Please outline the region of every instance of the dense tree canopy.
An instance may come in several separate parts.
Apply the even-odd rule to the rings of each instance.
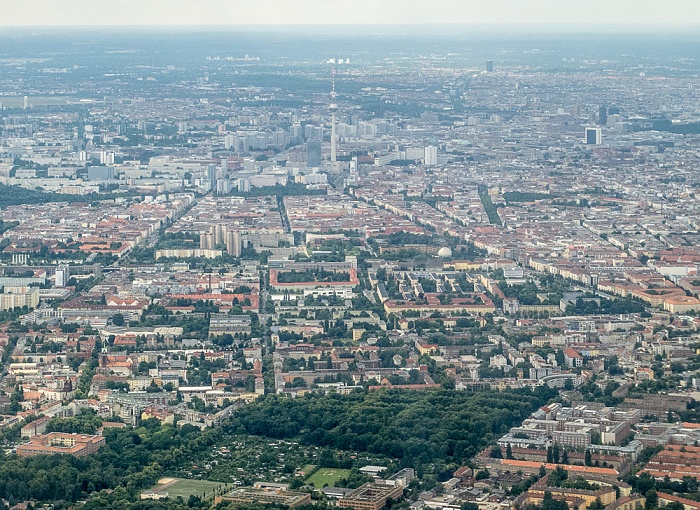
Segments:
[[[349,395],[310,395],[294,399],[270,395],[242,408],[224,425],[202,432],[193,427],[162,425],[156,420],[145,420],[138,429],[109,429],[105,431],[106,443],[97,454],[82,458],[65,455],[22,457],[11,455],[0,458],[0,497],[12,502],[28,500],[74,502],[93,495],[86,508],[204,508],[208,508],[211,502],[175,501],[164,503],[137,502],[139,491],[152,485],[162,476],[171,474],[219,442],[236,434],[245,434],[282,439],[293,438],[303,444],[321,447],[332,457],[332,449],[370,453],[395,458],[401,466],[414,466],[420,470],[429,463],[440,468],[433,470],[438,479],[448,479],[456,464],[462,464],[555,395],[557,391],[545,387],[534,390],[483,391],[476,393],[443,389],[416,391],[389,389],[372,392],[359,391]],[[52,419],[50,429],[82,432],[89,432],[98,425],[99,418],[87,411],[72,418]],[[113,493],[99,492],[104,489],[114,489]]]
[[[348,396],[332,395],[308,395],[303,398],[293,399],[271,396],[240,411],[231,426],[241,428],[247,433],[278,438],[295,438],[307,444],[388,455],[400,459],[403,466],[412,466],[437,461],[461,463],[471,457],[555,395],[555,390],[540,388],[535,391],[521,390],[499,392],[487,391],[473,393],[439,389],[419,392],[396,390],[385,390],[367,393],[359,392]]]
[[[21,457],[14,455],[0,459],[0,497],[10,501],[21,501],[31,499],[45,501],[61,500],[74,502],[95,491],[123,486],[133,495],[136,491],[151,486],[166,470],[187,461],[191,455],[210,447],[218,437],[215,430],[194,434],[187,428],[175,429],[169,425],[160,426],[157,421],[147,420],[141,428],[135,430],[117,429],[108,429],[104,432],[108,443],[97,454],[81,458],[64,455]]]

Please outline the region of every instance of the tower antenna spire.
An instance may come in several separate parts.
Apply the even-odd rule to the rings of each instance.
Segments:
[[[335,65],[333,65],[331,73],[332,73],[332,85],[331,98],[333,101],[337,95],[335,91],[335,76],[336,70]]]
[[[332,75],[332,89],[330,95],[330,101],[329,109],[331,113],[331,165],[335,171],[337,164],[337,147],[336,124],[336,112],[338,111],[338,107],[336,100],[337,95],[335,91],[335,60],[333,60],[333,66],[331,71]]]

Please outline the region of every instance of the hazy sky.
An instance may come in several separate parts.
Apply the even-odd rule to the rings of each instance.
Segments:
[[[696,24],[700,25],[700,1],[696,0],[0,0],[1,7],[0,26],[91,25],[248,25],[271,24],[403,24],[446,23],[619,24]]]

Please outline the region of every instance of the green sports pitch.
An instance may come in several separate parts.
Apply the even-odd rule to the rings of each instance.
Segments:
[[[194,495],[202,499],[207,499],[225,490],[225,484],[220,482],[214,482],[203,480],[173,479],[164,479],[159,481],[158,485],[150,490],[157,493],[163,493],[168,492],[168,499],[177,499],[177,497],[182,497],[184,501],[188,500],[190,496]]]
[[[345,469],[324,468],[320,468],[305,480],[307,484],[312,485],[318,489],[322,488],[327,485],[332,487],[336,481],[345,478],[349,475],[350,471]]]

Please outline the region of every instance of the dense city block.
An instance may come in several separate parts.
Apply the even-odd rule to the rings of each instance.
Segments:
[[[179,510],[187,508],[409,510],[700,510],[700,175],[700,92],[697,38],[654,34],[512,35],[504,33],[380,34],[164,32],[157,37],[145,29],[129,33],[0,33],[0,474],[0,508]]]

